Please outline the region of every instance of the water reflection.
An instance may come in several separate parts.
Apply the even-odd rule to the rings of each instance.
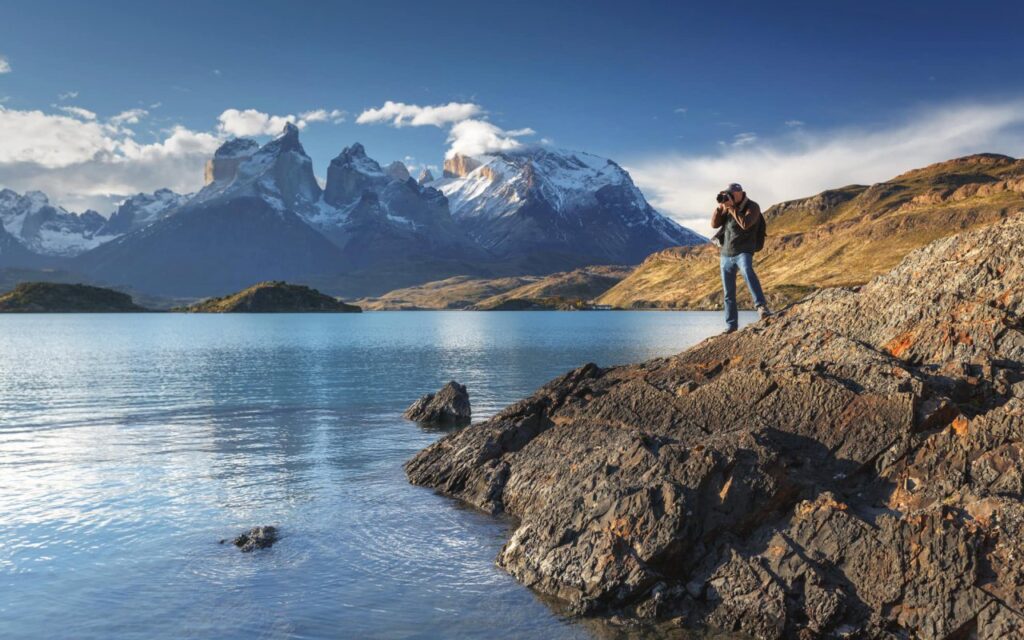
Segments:
[[[441,434],[401,420],[401,412],[413,399],[453,378],[469,386],[476,420],[485,418],[563,371],[592,360],[605,365],[672,353],[718,329],[718,314],[646,313],[446,313],[384,313],[347,316],[5,316],[0,318],[0,629],[2,637],[150,638],[158,636],[309,638],[348,636],[391,638],[468,637],[608,637],[606,627],[567,619],[496,568],[492,562],[507,534],[507,524],[405,483],[401,464]],[[216,542],[254,524],[279,524],[284,539],[268,552],[241,554]]]

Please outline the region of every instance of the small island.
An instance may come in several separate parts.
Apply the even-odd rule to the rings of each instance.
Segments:
[[[19,284],[12,290],[0,296],[0,313],[126,313],[145,312],[149,310],[136,304],[130,295],[110,289],[81,284],[53,283],[49,282],[25,282]]]
[[[176,310],[194,313],[358,313],[362,311],[359,306],[348,304],[307,286],[291,284],[281,281],[268,281],[256,284],[239,292],[222,297],[210,298]]]

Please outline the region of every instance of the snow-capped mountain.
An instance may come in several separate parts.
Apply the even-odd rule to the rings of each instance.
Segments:
[[[357,143],[346,148],[329,164],[322,202],[306,220],[345,251],[347,266],[358,269],[386,266],[390,268],[409,261],[442,263],[450,260],[484,262],[489,258],[452,220],[444,194],[434,188],[422,185],[410,177],[407,167],[397,160],[385,168],[367,155],[363,146]],[[466,270],[465,265],[451,265],[455,271]]]
[[[100,229],[97,234],[104,236],[117,236],[137,230],[149,225],[169,215],[186,203],[193,196],[178,194],[168,189],[160,189],[151,194],[140,193],[130,197],[119,204],[117,209]]]
[[[431,183],[447,196],[453,217],[476,241],[499,257],[538,256],[546,262],[562,260],[566,267],[600,263],[635,264],[653,252],[671,246],[703,243],[705,239],[662,215],[649,205],[626,171],[610,160],[586,153],[557,150],[541,147],[526,148],[477,157],[455,156],[445,160],[444,178]]]
[[[321,192],[312,171],[312,163],[299,142],[297,128],[289,124],[280,136],[262,146],[250,140],[232,140],[223,145],[206,168],[207,185],[170,215],[78,257],[71,266],[97,279],[151,293],[187,296],[223,294],[266,280],[306,281],[339,272],[343,253],[298,214],[308,214],[319,204]]]
[[[249,139],[233,139],[220,147],[206,168],[207,185],[190,201],[192,205],[228,198],[253,197],[263,200],[276,210],[310,214],[321,198],[321,190],[313,173],[312,162],[299,141],[299,129],[289,122],[280,136],[262,146]]]
[[[46,266],[46,258],[30,251],[0,224],[0,268],[9,267],[32,268]]]
[[[90,210],[80,214],[71,213],[58,206],[51,205],[46,195],[38,191],[31,191],[21,195],[9,189],[2,189],[0,193],[0,221],[7,232],[31,251],[40,255],[64,257],[76,255],[112,239],[108,234],[101,231],[107,221],[101,214]]]
[[[58,258],[73,257],[104,244],[126,233],[143,227],[163,217],[182,205],[189,198],[163,188],[152,194],[138,194],[123,201],[109,219],[92,210],[79,213],[69,212],[62,207],[51,204],[47,196],[40,191],[30,191],[21,195],[9,189],[1,189],[0,194],[0,225],[29,251],[40,256]]]

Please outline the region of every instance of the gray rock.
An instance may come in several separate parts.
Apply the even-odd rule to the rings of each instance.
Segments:
[[[243,552],[250,552],[257,549],[271,548],[278,538],[277,527],[267,525],[254,527],[248,531],[244,532],[233,539],[231,542]]]
[[[560,377],[486,421],[440,439],[406,463],[408,478],[489,512],[510,514],[518,524],[496,561],[523,584],[564,601],[580,613],[643,619],[667,619],[727,629],[763,639],[834,637],[901,638],[1012,637],[1024,628],[1024,566],[1018,557],[1024,545],[1024,386],[1024,213],[991,227],[941,240],[909,255],[898,267],[861,288],[823,290],[784,311],[734,334],[715,336],[674,357],[606,369],[589,364]]]
[[[471,407],[468,393],[466,387],[454,381],[450,381],[437,392],[424,395],[410,406],[403,415],[407,419],[421,423],[437,425],[459,425],[468,424],[471,419]]]

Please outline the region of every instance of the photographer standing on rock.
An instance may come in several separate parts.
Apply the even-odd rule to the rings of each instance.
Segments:
[[[738,330],[738,313],[736,299],[736,271],[741,273],[749,289],[761,319],[771,315],[753,264],[753,254],[763,248],[766,226],[759,205],[748,198],[740,184],[732,183],[726,190],[719,193],[717,197],[718,205],[712,217],[712,227],[719,230],[712,239],[721,249],[720,265],[724,294],[724,305],[727,326],[726,334]]]

